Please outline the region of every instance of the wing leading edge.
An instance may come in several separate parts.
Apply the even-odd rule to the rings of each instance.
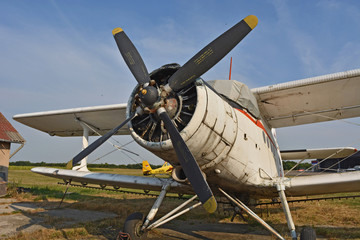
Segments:
[[[277,128],[312,123],[341,119],[356,117],[360,117],[360,69],[326,75],[285,83],[253,89],[252,90],[257,99],[260,111],[265,119],[271,127]]]
[[[114,128],[126,119],[126,108],[127,104],[114,104],[112,105],[108,105],[88,107],[67,109],[51,111],[39,112],[24,114],[20,114],[13,116],[13,119],[28,126],[47,133],[53,136],[83,136],[83,129],[80,124],[79,120],[85,123],[102,135]],[[117,135],[129,135],[130,133],[126,125],[117,132]],[[98,135],[92,131],[90,131],[89,135]]]

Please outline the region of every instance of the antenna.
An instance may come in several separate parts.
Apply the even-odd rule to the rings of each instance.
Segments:
[[[230,65],[229,78],[229,80],[231,80],[231,76],[232,66],[232,58],[231,56]]]

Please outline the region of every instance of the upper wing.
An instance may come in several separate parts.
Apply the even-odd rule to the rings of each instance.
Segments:
[[[285,150],[280,151],[281,156],[282,160],[291,160],[310,159],[314,159],[335,158],[344,158],[349,156],[353,154],[357,151],[357,149],[350,147],[347,147],[343,148],[332,148],[314,149],[292,150]]]
[[[100,173],[85,171],[80,171],[51,168],[41,167],[31,168],[31,171],[40,174],[51,177],[73,182],[79,182],[83,184],[89,183],[102,185],[135,189],[149,190],[156,191],[160,191],[164,185],[169,181],[170,183],[170,192],[183,193],[194,194],[194,193],[189,185],[183,184],[177,182],[171,178],[164,178],[148,177],[134,176],[115,174],[104,173]]]
[[[24,114],[20,114],[13,116],[13,119],[28,126],[50,134],[50,135],[65,136],[83,136],[83,129],[80,124],[79,120],[87,124],[101,134],[104,134],[118,125],[126,119],[126,104],[115,104],[113,105],[108,105],[78,108],[59,110]],[[127,135],[130,133],[126,125],[118,131],[117,135]],[[88,135],[95,135],[97,134],[91,131]]]
[[[275,128],[305,124],[360,116],[360,69],[337,73],[285,83],[253,89],[252,90],[257,99],[260,111],[262,115],[271,127]]]

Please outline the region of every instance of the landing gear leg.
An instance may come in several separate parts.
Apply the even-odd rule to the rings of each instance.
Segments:
[[[170,188],[170,184],[168,183],[163,186],[161,191],[158,197],[148,215],[141,229],[141,230],[145,230],[149,224],[154,218],[162,202],[165,197],[166,193]]]
[[[282,204],[283,210],[284,211],[287,222],[288,227],[290,231],[290,234],[293,240],[296,240],[297,238],[295,227],[290,210],[285,193],[285,186],[282,184],[278,184],[277,186],[277,190],[279,194],[280,199]]]
[[[159,195],[152,208],[147,216],[145,222],[143,219],[143,215],[140,213],[135,213],[129,216],[126,221],[124,227],[124,233],[129,234],[132,239],[140,240],[145,238],[148,231],[158,227],[192,210],[201,205],[201,201],[189,207],[185,207],[197,198],[197,195],[195,195],[162,217],[151,224],[150,223],[154,218],[164,198],[167,191],[169,190],[170,184],[165,184],[162,189]]]
[[[295,240],[297,239],[294,222],[293,221],[290,210],[285,193],[285,186],[281,184],[277,184],[277,191],[278,191],[285,215],[292,239]],[[300,240],[316,240],[316,233],[314,229],[310,227],[306,227],[302,229],[300,236]]]

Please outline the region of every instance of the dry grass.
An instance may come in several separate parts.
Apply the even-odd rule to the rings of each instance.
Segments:
[[[322,225],[342,227],[356,227],[360,225],[360,199],[346,199],[340,200],[334,199],[336,200],[318,201],[295,203],[290,204],[290,206],[293,218],[297,225]],[[283,216],[282,208],[278,205],[279,206],[272,206],[267,209],[263,207],[257,211],[263,214],[264,219],[276,223],[286,223],[285,219]]]
[[[78,228],[64,229],[61,230],[49,229],[40,230],[30,233],[25,233],[21,232],[15,236],[6,239],[11,240],[38,240],[57,239],[82,239],[80,238],[89,239],[107,239],[105,238],[99,238],[98,236],[94,236],[88,233],[86,229],[82,227]]]

